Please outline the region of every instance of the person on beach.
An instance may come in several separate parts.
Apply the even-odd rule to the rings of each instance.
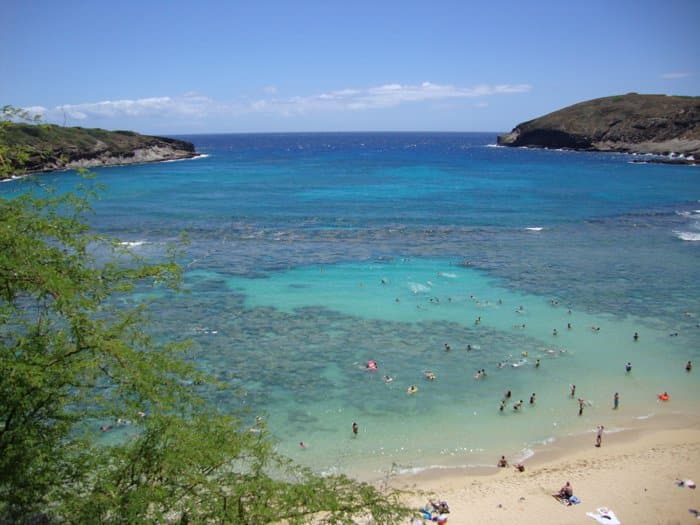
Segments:
[[[359,428],[358,424],[355,422],[353,422],[352,427],[353,434],[356,435],[358,434]]]
[[[614,404],[613,408],[614,410],[618,409],[619,403],[619,393],[617,392],[615,392],[614,397]]]
[[[689,360],[686,365],[685,368],[686,371],[689,372],[692,370],[692,364],[690,360]]]
[[[566,483],[555,496],[568,501],[572,496],[573,498],[573,489],[570,483],[570,482],[567,481]]]
[[[583,412],[584,406],[584,399],[580,398],[578,399],[579,405],[579,410],[578,415],[581,416]]]
[[[497,464],[498,467],[500,468],[504,468],[508,466],[508,463],[505,457],[505,456],[502,455]]]
[[[602,437],[604,429],[604,425],[599,425],[597,429],[596,440],[595,446],[599,448],[600,446],[601,448]]]

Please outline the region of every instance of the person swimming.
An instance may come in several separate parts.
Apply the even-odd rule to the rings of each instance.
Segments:
[[[632,368],[631,362],[627,362],[626,366],[625,364],[625,369],[627,373],[631,372]]]
[[[408,387],[407,392],[409,394],[413,394],[417,392],[418,390],[418,388],[414,385],[412,385]]]

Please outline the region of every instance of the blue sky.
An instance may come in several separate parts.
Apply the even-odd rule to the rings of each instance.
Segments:
[[[0,103],[38,110],[48,122],[166,134],[216,132],[412,130],[463,131],[507,131],[520,122],[586,99],[630,92],[700,96],[700,0],[618,1],[411,1],[199,1],[69,1],[3,0],[0,39]]]

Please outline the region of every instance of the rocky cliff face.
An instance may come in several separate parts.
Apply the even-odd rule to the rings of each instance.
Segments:
[[[69,128],[50,125],[14,124],[5,128],[0,140],[16,155],[7,160],[17,172],[39,172],[75,168],[87,168],[152,162],[190,158],[197,155],[193,144],[185,141],[170,138],[142,135],[127,131],[108,131],[100,129]]]
[[[629,94],[620,96],[602,98],[580,103],[518,125],[510,133],[498,137],[498,144],[506,146],[522,146],[597,151],[610,151],[667,155],[671,153],[693,157],[700,161],[700,97],[685,97]]]

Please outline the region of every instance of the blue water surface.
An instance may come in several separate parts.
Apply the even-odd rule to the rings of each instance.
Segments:
[[[82,183],[107,186],[88,221],[95,230],[120,238],[141,256],[157,258],[184,232],[190,240],[182,259],[189,295],[151,295],[155,334],[165,339],[193,339],[192,360],[243,395],[211,394],[223,410],[246,408],[266,416],[282,451],[320,470],[377,472],[398,461],[409,468],[441,464],[475,464],[488,457],[594,427],[601,421],[624,427],[627,421],[658,411],[654,391],[678,384],[677,406],[692,412],[700,392],[682,366],[700,354],[700,172],[697,167],[638,163],[642,156],[495,147],[495,133],[322,133],[314,134],[240,134],[187,136],[204,156],[193,160],[95,170],[96,181],[85,181],[70,171],[1,184],[0,194],[10,196],[39,184],[67,191]],[[613,392],[620,389],[630,411],[609,422],[609,410],[591,408],[579,419],[566,394],[571,382],[578,383],[593,407],[608,405]],[[505,432],[498,408],[501,394],[509,388],[524,398],[538,391],[537,411],[506,423],[514,432]],[[361,440],[347,442],[351,419],[361,419]],[[378,374],[366,374],[364,363],[376,358],[381,364]],[[634,376],[620,374],[621,363],[635,359]],[[439,437],[425,435],[425,425],[443,427]],[[437,369],[437,380],[426,385],[422,373]],[[475,370],[488,368],[488,381],[473,379]],[[406,396],[405,387],[418,383],[419,394]],[[643,335],[636,347],[630,336],[636,330]],[[299,440],[315,444],[300,454]],[[445,342],[461,352],[444,353]],[[533,367],[538,357],[547,367]]]

